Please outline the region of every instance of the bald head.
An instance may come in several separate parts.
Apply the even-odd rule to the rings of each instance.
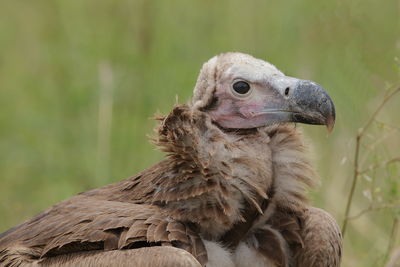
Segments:
[[[194,90],[194,95],[191,108],[200,109],[209,114],[214,122],[225,128],[251,128],[260,127],[282,122],[298,122],[312,124],[322,124],[327,126],[329,130],[333,127],[335,116],[334,106],[328,94],[316,83],[286,76],[273,65],[269,63],[246,54],[238,53],[225,53],[214,57],[203,65]]]

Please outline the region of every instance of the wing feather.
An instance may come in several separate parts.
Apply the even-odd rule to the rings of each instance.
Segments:
[[[200,237],[186,225],[162,214],[161,209],[153,205],[127,203],[123,202],[94,199],[83,194],[64,201],[31,220],[19,226],[0,239],[0,258],[4,261],[8,259],[13,255],[21,254],[27,262],[51,256],[61,255],[88,250],[110,250],[126,248],[136,248],[144,246],[165,245],[170,245],[182,247],[192,253],[195,257],[199,256],[199,261],[204,264],[206,257],[205,249]]]

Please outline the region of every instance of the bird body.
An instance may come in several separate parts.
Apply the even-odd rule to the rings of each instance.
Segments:
[[[113,264],[117,258],[147,266],[177,266],[183,262],[190,266],[204,265],[211,266],[329,266],[340,266],[341,242],[340,232],[334,219],[326,212],[309,206],[305,190],[316,182],[316,176],[308,158],[300,131],[290,122],[301,122],[327,125],[330,129],[334,120],[333,103],[317,85],[286,77],[271,64],[240,53],[226,53],[213,58],[203,66],[190,104],[176,105],[168,115],[158,118],[157,136],[153,140],[158,147],[167,154],[165,159],[146,170],[128,179],[80,194],[57,204],[28,221],[0,235],[0,265],[13,266],[28,264],[35,266],[67,265],[76,262],[77,258],[85,260],[86,265]],[[297,95],[304,90],[311,90],[313,94],[320,93],[310,101],[308,93]],[[158,254],[157,260],[149,259],[149,253]],[[172,250],[178,253],[174,261],[171,257]],[[286,95],[287,88],[293,91],[292,95]]]

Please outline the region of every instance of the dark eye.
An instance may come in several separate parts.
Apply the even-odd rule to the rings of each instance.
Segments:
[[[243,95],[249,92],[250,88],[250,85],[246,82],[242,81],[238,81],[233,84],[233,90],[237,93]]]

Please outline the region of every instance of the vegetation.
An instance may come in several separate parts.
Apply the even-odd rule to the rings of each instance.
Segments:
[[[184,103],[190,96],[201,64],[213,55],[227,51],[241,51],[268,60],[289,75],[318,82],[331,94],[337,108],[337,122],[333,133],[328,136],[322,127],[302,126],[312,147],[316,166],[321,177],[321,187],[310,194],[313,204],[332,213],[340,223],[347,220],[343,266],[384,266],[391,252],[400,246],[399,220],[400,174],[398,159],[400,155],[400,94],[393,96],[375,117],[374,112],[384,98],[399,86],[400,72],[399,54],[400,50],[400,13],[398,0],[278,1],[233,1],[91,0],[68,0],[38,1],[18,0],[0,4],[0,174],[0,233],[55,203],[82,191],[117,181],[136,173],[163,158],[146,139],[155,124],[151,118],[156,111],[167,112],[178,97]],[[357,181],[350,201],[350,212],[344,217],[353,181]],[[355,159],[355,145],[360,156]]]

